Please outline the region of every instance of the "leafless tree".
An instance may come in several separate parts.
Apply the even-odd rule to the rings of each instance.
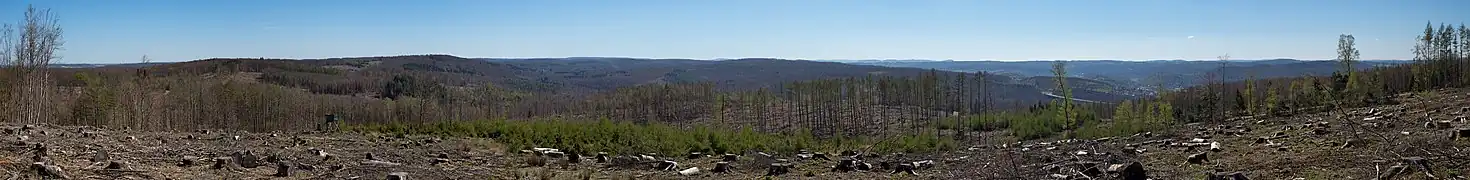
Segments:
[[[4,72],[9,79],[3,87],[7,97],[5,101],[5,109],[12,112],[4,112],[8,117],[7,121],[18,121],[30,123],[41,122],[49,122],[55,113],[50,107],[52,94],[47,92],[54,89],[46,71],[47,67],[52,60],[59,58],[54,53],[62,48],[62,30],[58,23],[58,17],[48,10],[39,10],[33,7],[28,7],[22,23],[15,25],[6,25],[0,29],[0,65],[6,65]]]

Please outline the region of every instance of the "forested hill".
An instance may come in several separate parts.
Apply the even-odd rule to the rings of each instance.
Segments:
[[[143,68],[154,76],[214,76],[227,73],[260,82],[307,90],[314,93],[375,97],[383,94],[384,87],[396,77],[400,79],[409,78],[450,87],[478,87],[488,85],[513,91],[558,94],[588,94],[641,85],[679,83],[713,83],[717,89],[734,91],[778,87],[791,82],[827,79],[897,77],[913,77],[929,73],[950,77],[958,76],[960,72],[938,71],[930,69],[891,67],[813,61],[758,58],[719,60],[604,58],[473,59],[446,55],[410,55],[401,56],[310,59],[216,58],[174,63],[74,66],[90,68],[68,68],[57,75],[90,69],[124,69]],[[1024,82],[1004,76],[987,74],[985,80],[998,99],[1025,104],[1050,100],[1030,82]],[[1103,97],[1088,98],[1116,100],[1127,98],[1103,93]],[[974,73],[967,73],[970,78],[976,77]]]
[[[1213,73],[1223,72],[1227,81],[1241,81],[1253,75],[1257,78],[1316,76],[1328,75],[1337,70],[1338,65],[1335,61],[1317,60],[1274,59],[1270,60],[1250,60],[1208,61],[1160,60],[1143,61],[1089,60],[1068,61],[1067,65],[1074,77],[1083,77],[1096,80],[1112,79],[1115,84],[1126,85],[1123,83],[1142,84],[1156,84],[1161,82],[1168,87],[1179,88],[1200,85],[1201,79]],[[845,60],[840,62],[853,64],[895,67],[930,68],[942,70],[966,72],[987,71],[1022,78],[1037,76],[1051,76],[1050,67],[1053,61],[935,61],[913,60],[896,61],[880,60]],[[1361,70],[1373,67],[1391,66],[1410,62],[1398,60],[1376,60],[1372,61],[1358,61],[1355,67]]]

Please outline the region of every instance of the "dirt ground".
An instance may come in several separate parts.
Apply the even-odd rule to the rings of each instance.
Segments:
[[[582,155],[579,163],[569,163],[566,157],[535,156],[540,153],[508,153],[491,139],[340,133],[279,133],[212,130],[191,132],[135,132],[75,126],[0,124],[0,164],[1,176],[11,179],[38,179],[55,176],[38,169],[50,167],[72,179],[386,179],[397,171],[412,179],[763,179],[950,179],[1129,179],[1123,177],[1139,173],[1153,179],[1203,179],[1214,176],[1241,176],[1253,179],[1371,179],[1393,175],[1393,179],[1464,179],[1470,159],[1470,139],[1455,136],[1470,127],[1464,117],[1470,112],[1470,91],[1456,89],[1397,96],[1397,104],[1298,114],[1285,117],[1238,117],[1220,121],[1178,125],[1170,130],[1144,133],[1133,136],[1083,140],[1046,140],[1004,144],[983,144],[948,152],[919,154],[860,154],[857,158],[841,156],[842,152],[820,152],[830,158],[804,157],[814,154],[772,154],[769,158],[755,153],[742,154],[731,164],[732,172],[716,173],[711,171],[723,158],[719,155],[691,157],[684,155],[651,156],[652,160],[615,155],[608,162],[598,163],[593,155]],[[789,172],[767,177],[769,164],[785,158],[791,166]],[[840,171],[837,167],[845,158],[873,167],[868,170]],[[679,163],[676,168],[657,169],[657,162],[667,160]],[[901,164],[915,165],[914,172],[895,171]],[[687,176],[678,172],[698,167],[699,172]],[[278,176],[277,171],[284,167],[290,173]],[[1128,168],[1135,162],[1142,168]]]

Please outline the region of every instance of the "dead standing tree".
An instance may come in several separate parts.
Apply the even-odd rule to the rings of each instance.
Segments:
[[[55,89],[46,72],[47,67],[52,60],[58,58],[54,53],[62,48],[62,30],[58,24],[58,18],[48,10],[38,10],[33,7],[28,7],[22,23],[17,25],[6,25],[0,28],[0,64],[5,66],[3,73],[0,78],[4,78],[1,82],[5,83],[0,89],[6,95],[1,95],[5,108],[6,121],[31,123],[50,122],[54,120],[54,109],[50,91]]]

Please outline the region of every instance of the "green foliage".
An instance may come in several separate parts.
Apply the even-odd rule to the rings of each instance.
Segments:
[[[1277,112],[1281,103],[1280,96],[1278,93],[1277,88],[1272,88],[1268,84],[1266,92],[1266,98],[1261,110],[1263,112],[1268,113],[1272,113]]]
[[[1160,101],[1148,103],[1141,103],[1146,101],[1141,101],[1138,104],[1133,101],[1125,101],[1116,106],[1112,123],[1108,124],[1096,123],[1091,123],[1079,129],[1078,133],[1078,137],[1083,138],[1092,138],[1116,136],[1124,136],[1142,132],[1157,130],[1167,127],[1172,124],[1174,120],[1173,113],[1173,107],[1168,103],[1164,101]]]
[[[685,129],[654,123],[640,125],[628,122],[615,122],[605,119],[594,121],[575,121],[551,119],[531,120],[494,120],[460,121],[413,124],[405,123],[378,123],[350,125],[343,129],[358,132],[376,132],[394,134],[416,134],[446,136],[493,138],[505,144],[510,152],[536,147],[549,147],[584,153],[595,152],[680,154],[689,152],[724,153],[738,153],[753,151],[793,152],[804,149],[824,150],[853,149],[841,145],[873,144],[880,152],[928,152],[952,149],[957,145],[951,140],[936,137],[931,134],[901,137],[879,141],[870,141],[863,139],[830,139],[820,140],[805,131],[787,134],[777,134],[759,133],[747,127],[737,130],[699,126]]]
[[[102,124],[107,120],[109,114],[114,111],[114,108],[118,106],[117,101],[117,93],[113,88],[107,87],[103,84],[103,79],[95,74],[89,73],[77,73],[73,76],[78,80],[84,82],[83,93],[76,101],[73,105],[72,117],[74,121],[84,124],[91,124],[95,125]]]
[[[1063,129],[1071,130],[1080,125],[1081,121],[1077,119],[1077,115],[1075,111],[1075,107],[1072,100],[1073,96],[1071,89],[1067,84],[1067,78],[1066,65],[1065,61],[1056,61],[1052,66],[1052,71],[1056,79],[1055,80],[1057,91],[1060,92],[1063,99],[1059,102],[1054,101],[1053,105],[1059,107],[1055,109],[1063,122]]]
[[[974,117],[971,121],[972,129],[979,130],[993,130],[1001,128],[1008,128],[1013,136],[1025,140],[1046,138],[1061,135],[1066,135],[1060,133],[1078,126],[1070,123],[1084,124],[1098,123],[1098,117],[1092,111],[1086,110],[1078,110],[1073,113],[1074,119],[1070,121],[1061,115],[1063,111],[1057,110],[1061,106],[1059,102],[1054,102],[1051,106],[1027,112],[998,112]]]
[[[445,95],[446,91],[444,87],[433,81],[409,75],[394,75],[392,80],[384,84],[383,90],[380,92],[380,96],[385,98],[396,99],[406,96],[412,97],[436,99],[441,98]]]

